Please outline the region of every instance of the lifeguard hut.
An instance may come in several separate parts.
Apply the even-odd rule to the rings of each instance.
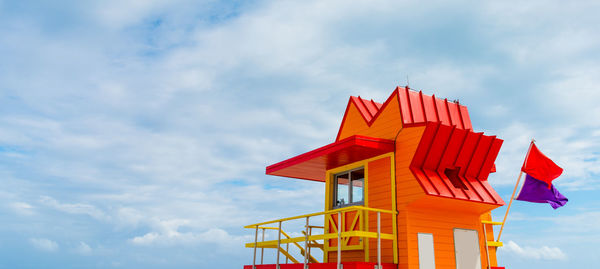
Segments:
[[[348,102],[335,142],[266,167],[266,174],[322,182],[325,188],[324,211],[244,226],[253,230],[255,240],[245,246],[253,249],[253,262],[244,269],[331,268],[367,268],[384,269],[449,268],[466,269],[497,268],[496,249],[503,243],[495,241],[492,227],[501,223],[491,221],[490,211],[505,204],[488,182],[488,175],[495,170],[495,160],[504,140],[473,131],[467,107],[455,102],[414,91],[406,87],[397,87],[384,103],[352,96]],[[282,223],[298,219],[305,222],[301,236],[292,237],[282,230]],[[275,264],[261,264],[265,248],[274,249],[277,256]],[[276,239],[264,241],[264,230],[276,231]],[[290,244],[299,249],[300,257],[293,257],[289,249]],[[317,248],[323,251],[323,257],[315,258],[310,251]],[[324,226],[310,225],[317,217],[323,219]]]

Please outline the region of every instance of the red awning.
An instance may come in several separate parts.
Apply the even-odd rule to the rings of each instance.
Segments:
[[[427,124],[421,140],[410,167],[413,173],[426,193],[432,195],[497,205],[504,205],[504,202],[490,185],[487,180],[503,141],[493,136],[488,136],[468,130],[460,129],[455,126],[451,127],[438,122]]]
[[[370,158],[386,153],[394,151],[394,140],[389,140],[355,135],[297,156],[269,166],[266,169],[266,174],[317,181],[325,181],[326,170],[345,165],[362,160]]]

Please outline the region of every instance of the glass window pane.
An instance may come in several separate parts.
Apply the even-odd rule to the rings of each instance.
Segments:
[[[364,171],[365,170],[362,169],[354,171],[351,172],[352,192],[352,203],[363,202],[364,198],[363,196],[364,194]]]
[[[336,188],[337,190],[336,196],[337,200],[335,206],[341,206],[349,203],[349,181],[348,174],[342,174],[336,176],[336,180],[337,184]]]

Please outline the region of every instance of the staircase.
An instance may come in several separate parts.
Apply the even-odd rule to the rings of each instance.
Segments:
[[[286,243],[284,248],[280,246],[278,248],[277,243],[273,242],[273,243],[262,244],[256,247],[261,249],[261,264],[263,264],[264,250],[265,248],[276,249],[282,254],[286,257],[286,264],[290,261],[295,264],[302,263],[302,262],[297,260],[290,252],[289,247],[290,243]],[[308,263],[319,263],[319,261],[310,254],[311,248],[318,248],[322,250],[324,249],[324,244],[319,243],[315,240],[309,240],[307,246],[308,251],[297,242],[292,242],[293,245],[298,248],[302,257],[308,256]],[[276,230],[287,239],[293,238],[284,231],[276,227],[258,227],[259,230],[262,230],[262,242],[264,242],[264,236],[265,230]],[[308,226],[308,237],[312,236],[312,228],[318,228],[323,229],[323,226],[314,226],[310,225],[312,226]],[[307,233],[304,231],[301,232],[306,238]]]

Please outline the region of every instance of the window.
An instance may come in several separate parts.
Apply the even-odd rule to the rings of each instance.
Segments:
[[[463,189],[468,190],[467,186],[463,183],[459,176],[459,172],[460,168],[456,168],[452,169],[450,168],[446,168],[444,171],[444,173],[449,179],[452,184],[455,188],[459,188]]]
[[[351,170],[336,174],[334,175],[333,206],[334,208],[338,208],[350,205],[358,205],[364,203],[364,169],[363,167]]]

